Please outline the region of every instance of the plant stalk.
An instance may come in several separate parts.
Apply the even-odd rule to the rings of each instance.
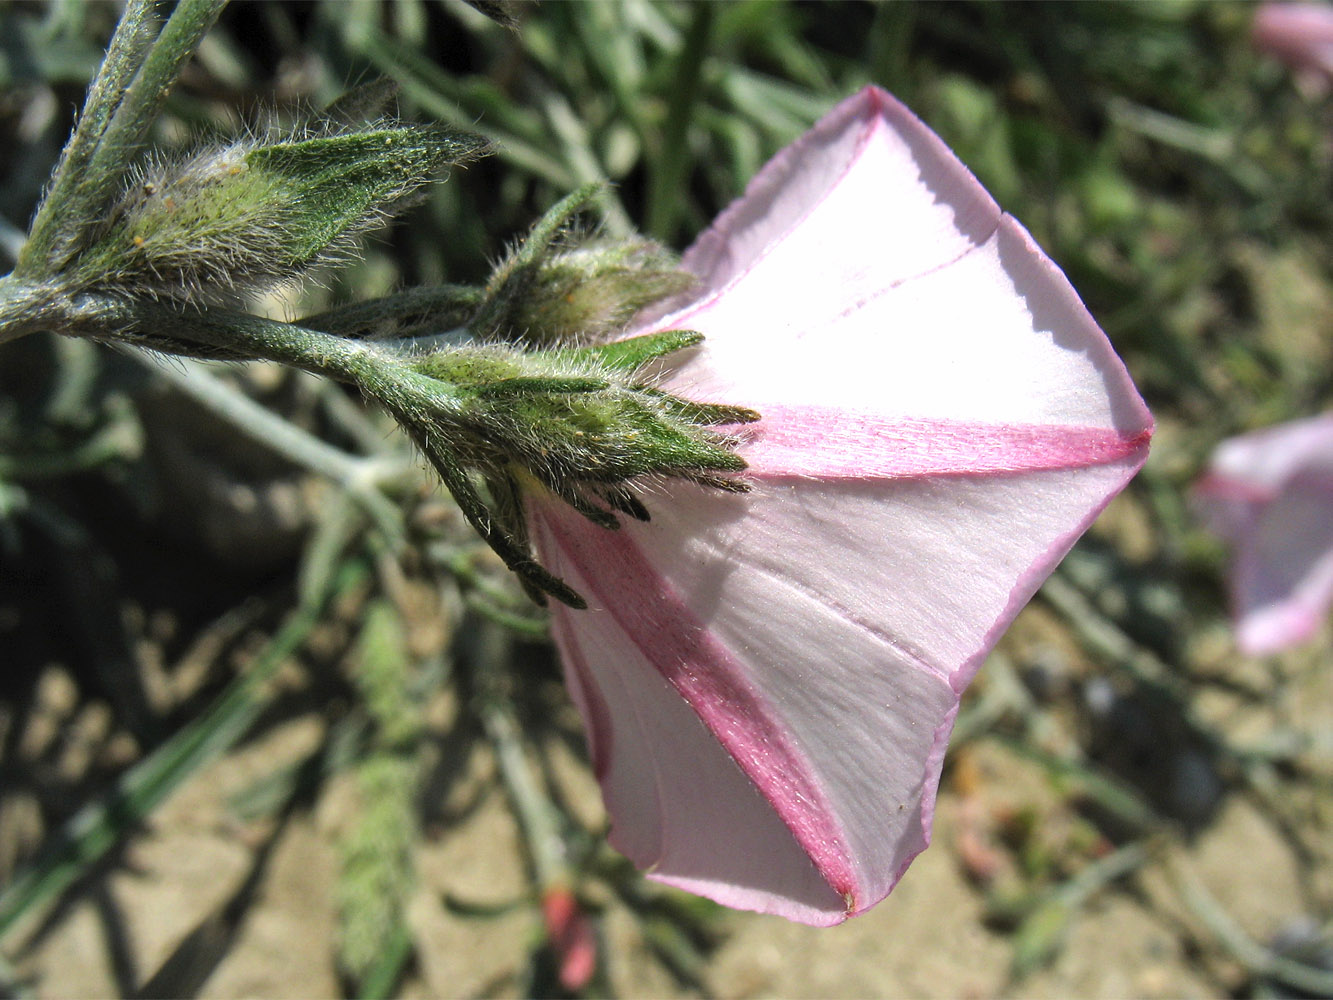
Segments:
[[[147,141],[152,126],[184,66],[221,13],[227,0],[180,0],[129,82],[130,72],[142,52],[142,33],[155,4],[139,0],[131,4],[112,41],[104,67],[90,92],[89,105],[59,167],[54,187],[38,211],[31,237],[20,254],[19,272],[26,275],[49,275],[59,271],[84,234],[99,223]]]
[[[0,345],[19,338],[54,326],[53,318],[58,307],[59,295],[50,285],[27,282],[13,274],[0,277]]]

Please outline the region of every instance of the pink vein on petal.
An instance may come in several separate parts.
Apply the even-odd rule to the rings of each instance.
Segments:
[[[1193,488],[1197,496],[1215,498],[1254,504],[1262,504],[1270,502],[1278,496],[1278,490],[1268,485],[1260,485],[1213,471],[1203,475]]]
[[[737,451],[750,463],[749,474],[760,478],[880,479],[949,475],[976,475],[1080,468],[1122,460],[1149,446],[1150,430],[1127,434],[1108,428],[1064,425],[998,424],[915,418],[894,418],[816,407],[760,406],[763,420],[738,431],[745,438]]]
[[[681,695],[750,780],[755,783],[831,887],[843,896],[855,897],[857,887],[847,843],[805,757],[781,728],[779,717],[748,679],[732,654],[694,614],[623,531],[569,531],[559,513],[546,510],[543,519],[552,539],[588,582],[588,595],[610,615],[648,661]]]

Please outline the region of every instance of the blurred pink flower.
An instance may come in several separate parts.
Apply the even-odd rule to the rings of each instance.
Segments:
[[[597,957],[597,941],[592,925],[573,892],[565,886],[554,886],[544,891],[541,898],[541,909],[549,943],[558,960],[558,976],[561,986],[571,993],[578,993],[588,985],[596,971]]]
[[[702,286],[693,302],[636,330],[695,328],[707,340],[662,383],[673,394],[759,409],[763,421],[737,429],[752,491],[740,496],[674,481],[648,502],[653,520],[600,530],[557,502],[531,501],[530,518],[541,560],[589,599],[589,611],[553,608],[553,629],[612,821],[611,842],[653,878],[733,906],[819,925],[832,925],[881,901],[928,841],[941,765],[961,693],[1001,634],[1063,555],[1145,460],[1153,422],[1123,366],[1061,272],[931,131],[886,92],[870,87],[844,102],[769,164],[683,258]]]
[[[1256,11],[1252,25],[1252,37],[1255,47],[1278,58],[1316,89],[1326,92],[1333,79],[1333,5],[1325,3],[1297,2],[1272,2],[1262,4]]]
[[[1244,652],[1259,656],[1308,640],[1322,624],[1333,600],[1333,413],[1274,427],[1226,440],[1215,450],[1208,473],[1196,487],[1197,504],[1211,529],[1230,542],[1234,550],[1230,583],[1238,644]]]

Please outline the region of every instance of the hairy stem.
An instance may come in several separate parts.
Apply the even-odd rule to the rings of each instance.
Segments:
[[[380,340],[414,337],[454,330],[464,325],[484,301],[485,291],[481,287],[460,285],[441,285],[409,289],[383,297],[343,306],[299,320],[301,326],[351,339]]]
[[[225,7],[226,0],[180,0],[149,53],[106,130],[89,164],[87,185],[91,197],[106,198],[120,181],[119,175],[141,151],[147,140],[149,131],[185,65]]]
[[[150,348],[172,354],[205,358],[220,352],[225,356],[274,361],[354,386],[396,413],[411,413],[427,407],[437,414],[446,414],[458,400],[447,381],[418,373],[388,349],[363,341],[347,339],[305,327],[227,310],[187,311],[155,302],[119,300],[108,296],[87,294],[65,303],[62,332]]]
[[[55,327],[53,309],[59,297],[57,292],[48,285],[26,282],[11,274],[0,278],[0,345],[38,331]]]
[[[65,207],[79,184],[141,62],[154,6],[154,0],[129,0],[112,38],[100,69],[90,88],[75,129],[61,156],[48,191],[34,219],[29,240],[19,254],[19,268],[28,272],[40,272],[52,249],[58,223],[70,214]]]
[[[100,75],[89,101],[96,99],[85,139],[80,140],[68,163],[62,162],[59,192],[54,188],[41,209],[31,238],[20,257],[20,272],[27,275],[57,272],[85,232],[96,225],[146,143],[150,129],[182,69],[225,6],[227,0],[180,0],[118,102],[114,102],[139,54],[141,33],[153,5],[139,1],[126,10],[130,24],[124,39],[109,69],[105,89]]]

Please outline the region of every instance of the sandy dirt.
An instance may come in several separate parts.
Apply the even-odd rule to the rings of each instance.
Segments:
[[[1029,763],[984,738],[961,749],[945,779],[932,848],[919,858],[889,900],[867,915],[834,929],[814,930],[771,918],[740,914],[721,916],[721,940],[703,974],[705,993],[719,997],[1127,997],[1206,997],[1247,990],[1250,980],[1181,901],[1179,872],[1191,873],[1255,941],[1267,941],[1329,895],[1329,859],[1306,857],[1249,796],[1228,795],[1212,821],[1192,838],[1166,836],[1137,874],[1094,894],[1079,910],[1053,962],[1019,981],[1011,979],[1012,938],[988,919],[984,894],[959,844],[975,834],[976,824],[1020,807],[1034,808],[1052,823],[1062,823],[1061,798]],[[47,922],[12,938],[15,964],[41,997],[109,997],[131,982],[140,996],[337,997],[343,989],[330,956],[336,923],[337,839],[356,803],[348,781],[337,777],[323,786],[318,800],[280,820],[238,821],[226,804],[264,775],[311,752],[323,739],[325,723],[314,711],[272,728],[218,761],[171,798],[106,873],[72,893]],[[498,782],[490,750],[478,741],[457,762],[438,822],[429,823],[415,859],[420,882],[407,912],[419,959],[401,986],[404,996],[516,996],[522,989],[521,969],[541,932],[535,909],[521,905],[485,918],[458,915],[440,902],[444,896],[501,907],[529,892],[521,834]],[[649,956],[631,915],[594,886],[590,891],[604,903],[601,946],[611,987],[621,996],[692,995]],[[580,816],[595,825],[601,813],[596,788],[564,745],[550,745],[554,773]],[[457,718],[447,699],[433,715],[446,728]],[[1332,696],[1313,709],[1327,724]],[[1040,625],[1020,622],[1018,634],[1040,634]],[[1317,678],[1311,695],[1328,695],[1327,684]]]

